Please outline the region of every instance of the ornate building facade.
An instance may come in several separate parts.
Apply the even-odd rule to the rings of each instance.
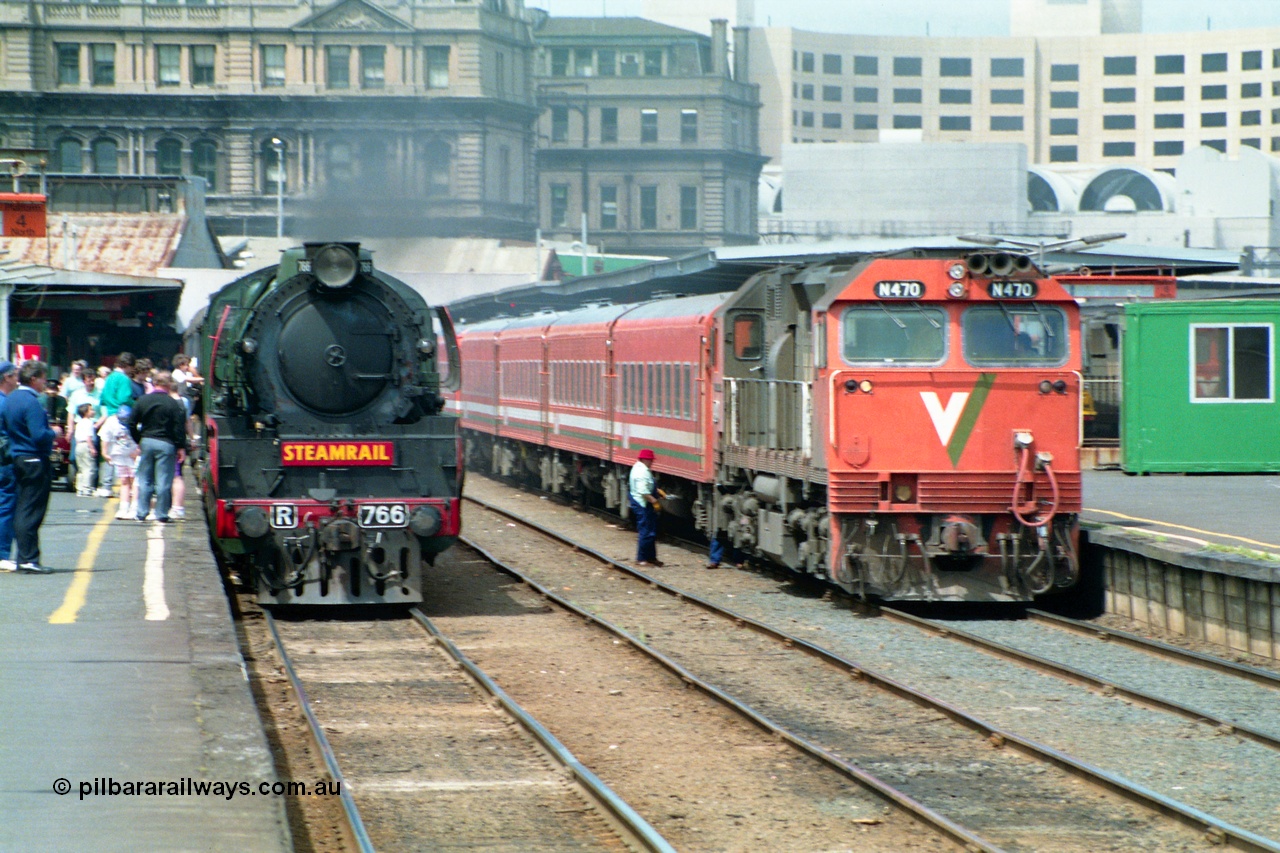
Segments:
[[[292,237],[387,233],[528,237],[534,232],[534,124],[538,113],[531,69],[532,39],[523,0],[339,0],[333,4],[268,2],[262,0],[71,2],[64,0],[0,0],[0,147],[48,150],[50,174],[137,175],[197,175],[208,183],[208,217],[225,232],[270,230],[281,199]]]
[[[639,18],[549,18],[535,28],[535,74],[542,111],[538,126],[539,221],[544,235],[573,240],[580,234],[585,216],[588,241],[612,252],[674,255],[708,246],[757,243],[756,204],[760,171],[765,161],[758,144],[759,86],[746,82],[748,70],[745,29],[735,31],[737,47],[730,70],[726,21],[711,21],[711,37]]]

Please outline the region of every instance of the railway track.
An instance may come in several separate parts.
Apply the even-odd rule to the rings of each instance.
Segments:
[[[1035,849],[1195,849],[1195,841],[1188,841],[1185,828],[1203,834],[1202,839],[1245,850],[1278,850],[1280,846],[1261,833],[1181,801],[1120,773],[1102,768],[1071,754],[1075,751],[1056,748],[1019,732],[1015,726],[1001,725],[960,709],[959,705],[892,678],[870,666],[823,647],[809,639],[750,618],[740,612],[732,612],[690,592],[690,584],[682,582],[675,587],[665,587],[665,594],[676,597],[684,606],[695,605],[735,624],[757,627],[788,649],[786,665],[792,673],[809,672],[808,684],[831,683],[830,666],[857,678],[843,683],[861,685],[874,684],[897,697],[899,708],[871,704],[865,695],[831,695],[824,707],[860,707],[859,717],[884,720],[913,720],[918,732],[943,719],[982,736],[984,756],[969,759],[983,768],[981,784],[967,786],[962,804],[948,804],[959,812],[975,809],[989,816],[968,824],[991,839],[990,843]],[[1019,788],[1018,773],[1027,769],[1002,757],[1012,753],[1037,762],[1041,772],[1030,790],[1036,790],[1039,803],[1060,801],[1070,803],[1076,819],[1084,817],[1084,825],[1072,825],[1072,815],[1050,814],[1053,809],[1038,809],[1030,823],[1040,827],[1038,838],[1035,829],[1023,828],[1033,839],[989,817],[1001,811],[1000,792],[1006,792],[1003,807],[1005,812],[1017,798],[1007,798],[1007,792]],[[828,719],[805,718],[803,707],[789,707],[798,725],[820,733],[827,744],[841,743],[843,749],[830,749],[842,755],[875,755],[875,747],[870,743],[855,744],[839,739],[845,729],[836,723],[837,714]],[[758,682],[765,678],[763,665],[758,673],[728,689],[723,687],[725,679],[717,675],[717,682],[727,691],[757,696],[756,701],[775,707],[786,704],[776,697],[766,697]],[[929,741],[931,772],[939,770],[939,755],[946,760],[957,760],[959,738],[954,728],[938,742]],[[1064,777],[1069,776],[1090,781],[1098,790],[1109,792],[1094,799],[1085,796]],[[618,570],[627,571],[648,590],[664,589],[655,580],[610,560]],[[933,708],[934,721],[921,721],[900,705],[904,698],[918,708]],[[776,669],[778,653],[757,649],[755,653],[761,661],[768,661],[770,674]],[[804,663],[798,659],[805,654],[817,657],[826,673],[812,670],[813,660]],[[982,788],[995,792],[996,801],[982,804]],[[1064,845],[1060,840],[1073,832],[1076,846]],[[1124,824],[1127,828],[1109,835],[1105,827]],[[586,596],[580,578],[575,584],[575,595]],[[1185,829],[1176,831],[1163,818],[1172,818]],[[690,581],[727,573],[697,573]],[[1125,808],[1138,809],[1120,820],[1116,816]],[[581,552],[590,550],[580,542],[570,546]],[[599,611],[614,605],[602,603],[590,605]],[[1123,808],[1115,804],[1116,795],[1128,801]],[[993,744],[1007,748],[994,752],[984,744]],[[913,782],[907,780],[902,789],[913,791]],[[601,590],[602,602],[610,597],[609,590]],[[1052,776],[1044,772],[1045,765],[1054,767]],[[1141,846],[1133,846],[1136,838],[1144,839]],[[1173,833],[1163,836],[1163,842],[1153,841],[1163,833]],[[953,627],[930,629],[953,632]],[[743,599],[751,599],[752,594],[739,593]],[[1217,734],[1225,734],[1220,726],[1212,731]],[[469,521],[469,527],[474,533],[476,525]],[[610,598],[618,600],[616,589]],[[679,642],[663,643],[664,648]],[[914,790],[928,786],[916,784]],[[655,628],[650,633],[662,633]]]
[[[887,617],[971,646],[1019,664],[1111,696],[1117,696],[1146,707],[1175,714],[1193,722],[1215,728],[1219,733],[1237,736],[1280,751],[1280,675],[1189,651],[1111,629],[1100,628],[1042,611],[1030,610],[1030,621],[1019,624],[990,623],[968,631],[966,623],[927,619],[885,607],[879,610]],[[1064,642],[1063,630],[1081,636],[1088,635],[1126,647],[1133,652],[1110,655],[1118,659],[1106,665],[1116,674],[1094,673],[1069,662],[1075,644]],[[1194,691],[1204,703],[1196,706],[1164,697],[1161,689],[1172,682]]]
[[[674,851],[672,847],[445,638],[423,614],[414,611],[412,619],[389,618],[372,621],[284,621],[265,616],[266,625],[330,777],[341,786],[346,826],[335,848],[368,851],[420,850],[468,847],[513,851],[616,850]]]

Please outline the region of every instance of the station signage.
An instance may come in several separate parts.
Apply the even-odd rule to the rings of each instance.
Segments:
[[[37,194],[17,193],[0,193],[0,236],[9,237],[46,237],[46,227],[47,196]]]
[[[280,445],[281,453],[281,465],[286,466],[318,466],[329,467],[352,466],[392,466],[394,454],[394,442],[388,441],[282,441]]]

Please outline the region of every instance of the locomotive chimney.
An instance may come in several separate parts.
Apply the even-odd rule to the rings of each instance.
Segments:
[[[711,21],[711,73],[716,76],[724,76],[728,74],[727,63],[727,20],[718,18]]]

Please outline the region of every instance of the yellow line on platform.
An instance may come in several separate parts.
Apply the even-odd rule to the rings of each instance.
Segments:
[[[1238,536],[1155,520],[1142,518],[1111,511],[1086,507],[1083,511],[1087,513],[1096,513],[1112,516],[1124,520],[1149,524],[1201,534],[1220,537],[1234,540],[1263,548],[1280,550],[1280,544],[1269,543]]]
[[[97,554],[118,504],[118,499],[113,498],[104,504],[104,516],[91,530],[85,549],[80,555],[72,581],[59,608],[52,613],[48,620],[49,624],[69,624],[75,622],[79,612],[85,603]]]

